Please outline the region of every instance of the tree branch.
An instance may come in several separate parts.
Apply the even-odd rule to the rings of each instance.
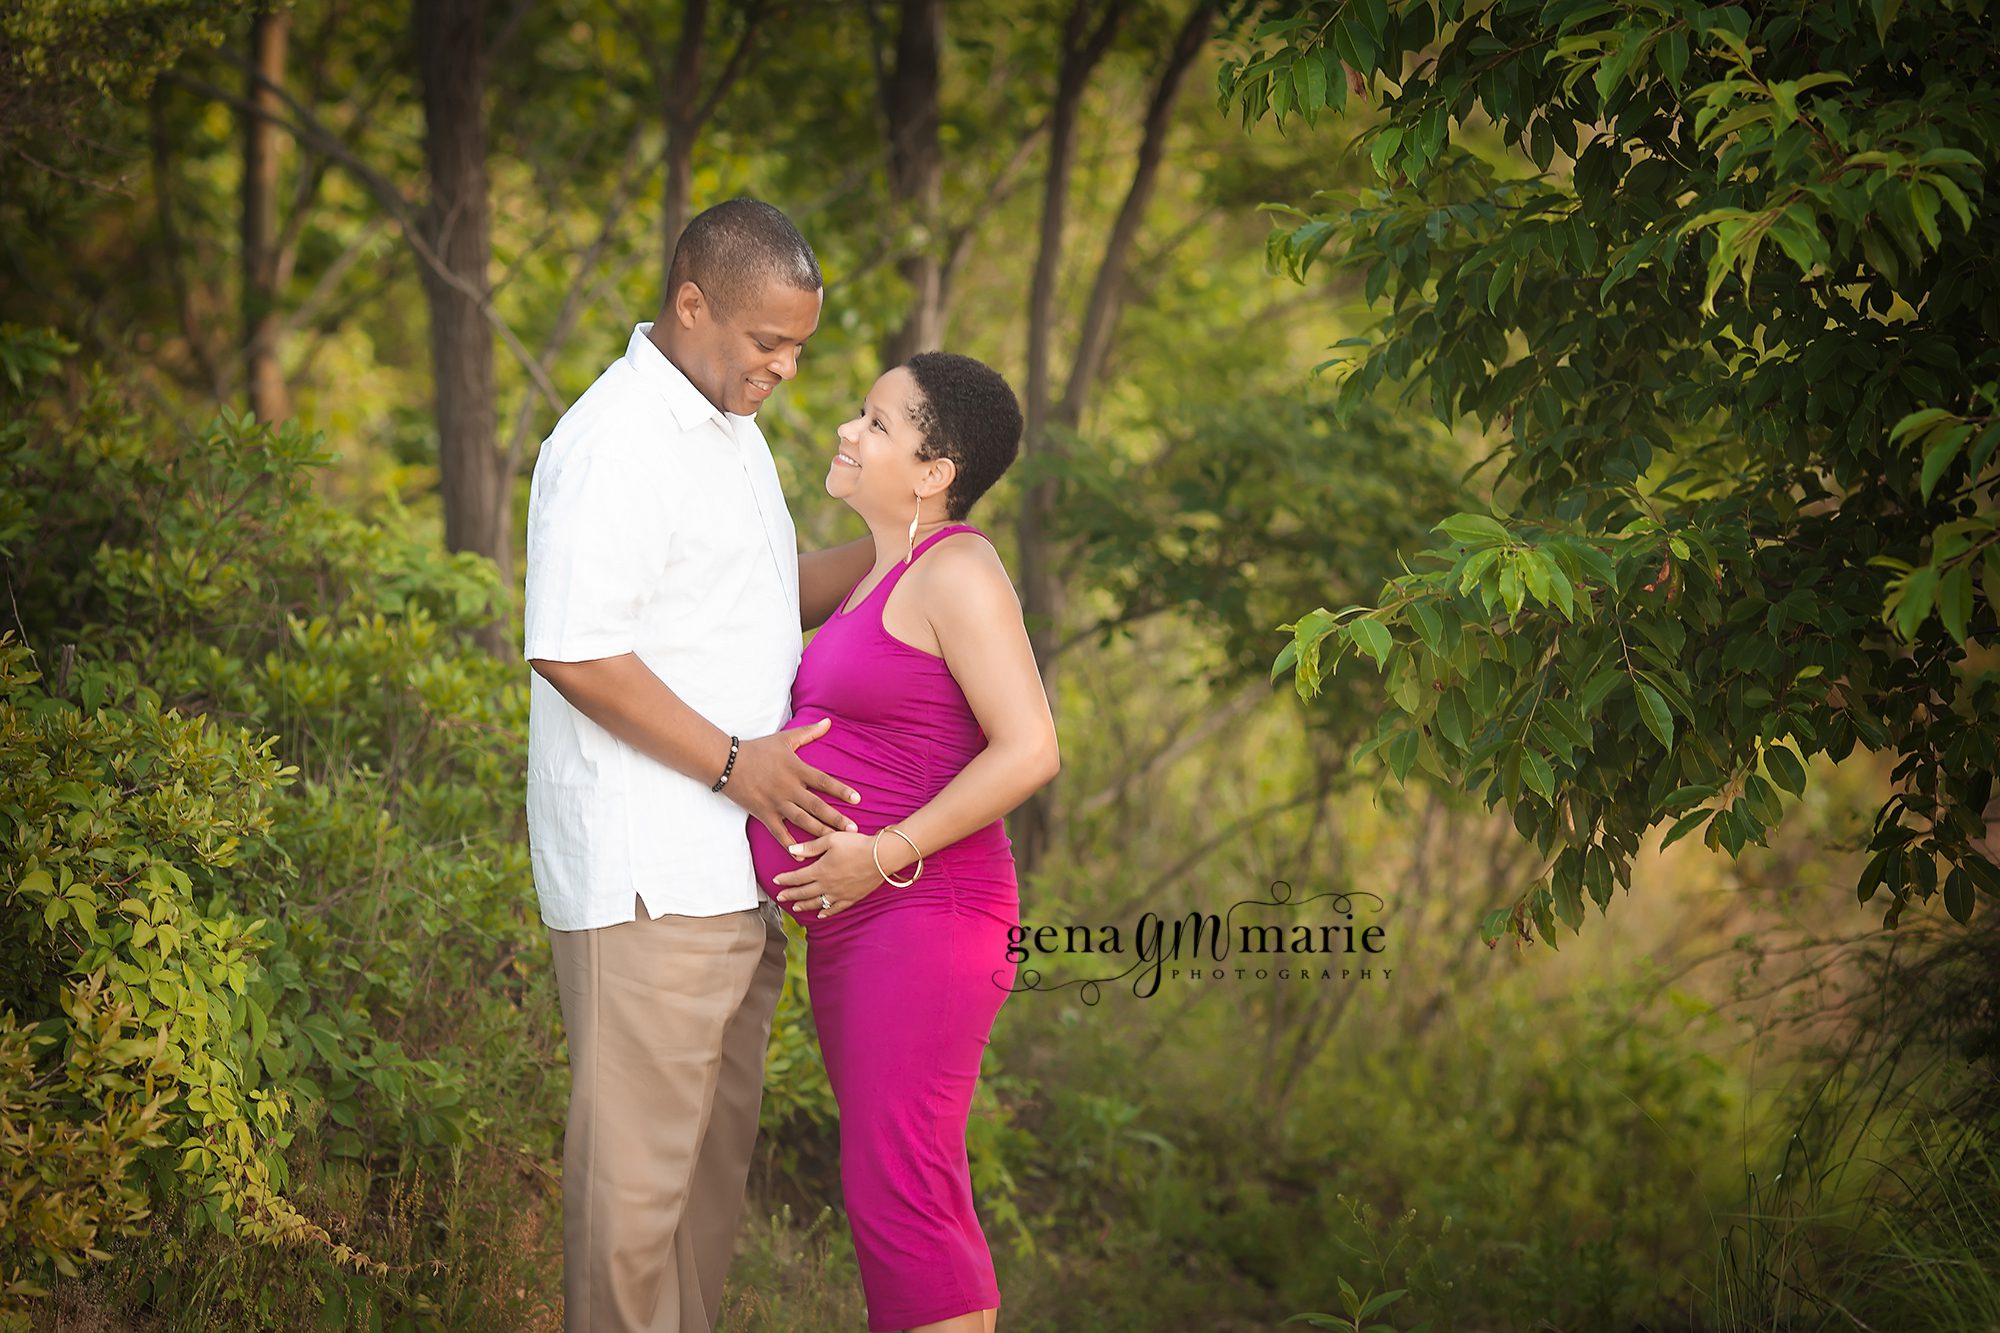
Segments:
[[[479,303],[481,315],[528,374],[535,387],[560,412],[565,406],[540,365],[494,308],[489,295],[442,260],[412,215],[410,204],[387,178],[363,161],[352,148],[324,126],[286,90],[258,76],[258,82],[274,89],[292,114],[290,118],[267,111],[248,99],[178,71],[169,71],[161,77],[204,96],[264,118],[285,129],[299,141],[342,165],[393,219],[417,257],[447,285]],[[221,54],[232,63],[249,68],[238,54],[223,48]]]
[[[584,298],[588,279],[613,234],[617,224],[629,204],[635,183],[642,174],[638,169],[644,124],[632,134],[611,200],[605,208],[598,234],[578,260],[577,272],[543,346],[538,362],[545,371],[552,365],[586,305]],[[527,395],[519,409],[506,447],[509,476],[517,473],[534,418],[535,397]],[[559,413],[566,409],[559,404],[555,407]]]
[[[1185,74],[1206,43],[1217,9],[1217,0],[1196,0],[1171,45],[1148,105],[1143,135],[1131,183],[1104,250],[1087,305],[1075,357],[1056,417],[1073,428],[1080,419],[1089,394],[1102,370],[1123,304],[1123,287],[1133,245],[1155,187],[1174,108]]]
[[[693,125],[697,129],[705,125],[715,113],[723,99],[747,66],[753,41],[762,22],[768,13],[768,6],[762,2],[752,5],[745,21],[745,28],[724,64],[714,85],[694,113]]]
[[[150,102],[151,170],[157,216],[164,248],[167,273],[182,333],[198,369],[217,402],[225,399],[223,379],[203,338],[192,307],[192,298],[181,260],[181,244],[170,184],[171,169],[161,92],[156,88]]]

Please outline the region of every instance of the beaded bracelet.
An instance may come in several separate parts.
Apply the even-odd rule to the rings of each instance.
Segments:
[[[740,746],[740,740],[736,735],[730,735],[730,753],[724,769],[719,779],[711,786],[711,791],[720,792],[729,780]]]

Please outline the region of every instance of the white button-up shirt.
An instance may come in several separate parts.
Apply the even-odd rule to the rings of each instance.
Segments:
[[[686,704],[721,729],[747,739],[772,733],[786,722],[801,643],[796,534],[768,447],[753,418],[728,415],[710,403],[646,336],[651,324],[639,324],[624,353],[562,417],[542,448],[533,473],[527,525],[525,658],[575,662],[634,653]],[[744,811],[705,781],[687,777],[627,745],[582,714],[537,673],[532,676],[527,801],[532,866],[544,924],[559,931],[597,928],[633,920],[636,894],[648,912],[706,916],[758,907],[763,900],[749,856]]]

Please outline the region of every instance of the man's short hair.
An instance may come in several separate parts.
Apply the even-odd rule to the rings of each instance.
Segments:
[[[670,305],[683,283],[693,281],[719,317],[728,318],[772,282],[807,292],[821,291],[824,282],[813,250],[785,214],[774,206],[745,196],[715,205],[688,221],[679,238],[669,270],[667,299]]]
[[[960,521],[1015,460],[1024,422],[1017,398],[1001,374],[979,361],[960,355],[936,351],[919,353],[905,363],[919,391],[919,401],[912,406],[912,416],[923,438],[918,453],[919,459],[951,458],[956,465],[955,477],[946,493],[948,518]]]

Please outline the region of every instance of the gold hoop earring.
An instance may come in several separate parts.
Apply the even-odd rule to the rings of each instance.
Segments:
[[[921,494],[913,491],[917,503],[909,530],[909,540],[905,563],[910,563],[913,559],[917,533],[921,516]]]

